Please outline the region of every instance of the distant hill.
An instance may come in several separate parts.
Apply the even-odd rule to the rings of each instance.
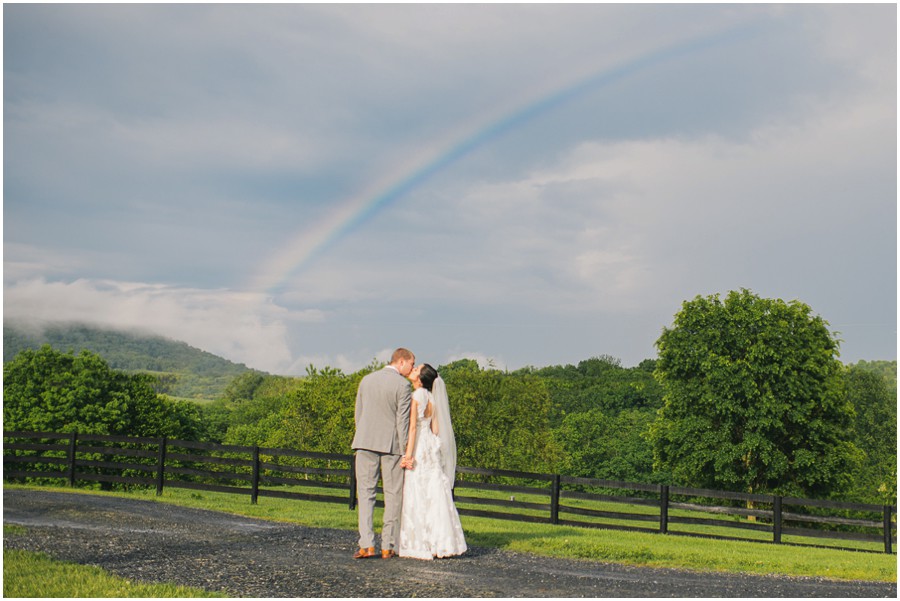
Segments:
[[[114,369],[131,372],[149,372],[160,377],[158,392],[175,397],[199,400],[209,400],[219,398],[226,387],[235,377],[253,370],[242,364],[237,364],[182,342],[154,335],[73,323],[56,323],[37,328],[4,321],[3,334],[3,361],[10,361],[23,349],[38,349],[45,343],[62,352],[88,350],[101,356]]]

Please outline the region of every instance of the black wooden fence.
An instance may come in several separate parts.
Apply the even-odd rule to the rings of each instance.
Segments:
[[[891,553],[896,542],[896,505],[888,506],[752,494],[469,467],[458,467],[454,491],[459,513],[463,515],[583,527],[660,533],[665,534],[880,552]],[[354,455],[306,452],[289,449],[227,445],[160,438],[146,438],[70,433],[4,432],[3,461],[5,480],[36,479],[65,480],[71,487],[80,482],[99,482],[104,488],[114,484],[155,487],[158,495],[167,487],[250,495],[252,504],[261,496],[347,504],[356,508]]]

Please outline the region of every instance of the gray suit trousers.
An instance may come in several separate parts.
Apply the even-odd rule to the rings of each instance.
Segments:
[[[373,517],[376,498],[376,488],[380,474],[384,495],[384,509],[381,550],[398,549],[404,475],[404,470],[400,465],[401,455],[381,453],[360,449],[356,451],[356,472],[358,505],[359,545],[362,548],[374,547],[374,535]]]

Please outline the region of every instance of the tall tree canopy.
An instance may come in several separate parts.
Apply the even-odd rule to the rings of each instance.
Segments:
[[[112,370],[101,357],[87,350],[77,355],[60,352],[45,344],[40,350],[24,350],[12,361],[4,365],[3,411],[5,430],[65,432],[75,431],[93,434],[118,434],[132,436],[166,436],[193,439],[200,437],[199,414],[197,406],[189,402],[176,402],[157,396],[153,388],[153,378],[145,374],[129,374]]]
[[[659,354],[656,373],[664,389],[664,405],[651,431],[656,467],[670,472],[677,481],[688,485],[754,492],[774,492],[802,496],[822,496],[847,487],[852,465],[860,455],[853,443],[854,410],[845,393],[837,339],[829,332],[826,322],[803,303],[761,298],[746,289],[730,292],[724,301],[717,295],[685,301],[671,328],[665,328],[657,343]]]

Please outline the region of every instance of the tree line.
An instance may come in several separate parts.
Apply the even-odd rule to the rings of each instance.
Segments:
[[[837,358],[837,338],[805,304],[761,298],[743,289],[721,298],[717,295],[687,301],[657,342],[659,356],[627,369],[614,356],[602,355],[570,365],[513,370],[485,369],[469,358],[437,367],[448,387],[461,465],[649,483],[664,483],[766,494],[830,498],[871,503],[896,503],[896,361],[873,361],[844,366]],[[349,454],[356,390],[362,376],[383,366],[376,362],[354,373],[309,367],[304,378],[246,372],[232,379],[219,400],[201,405],[156,393],[152,375],[118,372],[91,351],[62,352],[46,346],[23,351],[4,366],[4,429],[154,436]]]

